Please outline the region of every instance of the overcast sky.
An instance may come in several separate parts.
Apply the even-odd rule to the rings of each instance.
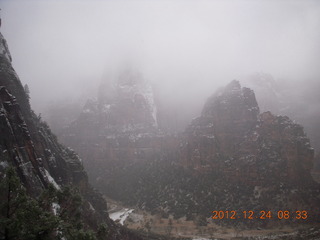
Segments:
[[[192,97],[206,98],[218,87],[240,76],[259,71],[272,74],[275,78],[293,78],[303,80],[320,78],[320,1],[301,0],[297,1],[284,0],[224,1],[162,1],[158,0],[144,1],[52,1],[30,1],[0,0],[2,20],[1,31],[8,42],[13,60],[13,65],[23,83],[30,86],[32,105],[38,113],[49,103],[69,96],[77,97],[87,90],[94,89],[103,76],[124,63],[131,63],[143,73],[149,80],[162,87],[169,96],[188,95]]]

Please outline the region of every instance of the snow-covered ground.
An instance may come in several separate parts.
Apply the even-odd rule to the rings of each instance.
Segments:
[[[109,216],[112,220],[117,221],[119,221],[122,226],[123,224],[126,219],[130,214],[131,213],[132,213],[134,209],[130,209],[126,208],[124,209],[123,209],[119,211],[112,213],[109,214]]]

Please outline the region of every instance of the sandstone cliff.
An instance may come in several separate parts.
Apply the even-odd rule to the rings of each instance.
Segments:
[[[242,84],[254,90],[259,106],[262,111],[270,111],[274,114],[279,115],[284,115],[300,123],[309,137],[316,154],[320,152],[320,136],[319,132],[320,124],[320,113],[319,109],[320,99],[318,95],[319,83],[318,79],[311,80],[310,78],[307,84],[303,81],[297,81],[285,79],[277,80],[271,74],[261,73],[256,73],[241,79]],[[320,173],[319,172],[320,161],[315,158],[313,171]]]
[[[276,116],[269,112],[260,113],[254,92],[250,89],[241,87],[239,81],[234,81],[209,98],[203,109],[201,116],[193,120],[184,132],[176,135],[157,134],[144,138],[133,139],[117,137],[111,140],[106,136],[96,136],[88,134],[92,144],[79,144],[74,141],[70,141],[91,167],[92,177],[92,182],[110,197],[152,212],[161,214],[165,216],[172,214],[177,218],[186,216],[188,220],[200,215],[209,217],[212,209],[223,210],[235,210],[244,209],[257,211],[262,210],[278,211],[285,207],[291,210],[298,209],[307,209],[310,213],[309,222],[316,221],[320,206],[319,195],[319,185],[312,180],[310,173],[314,156],[314,152],[301,126],[295,123],[285,116]],[[247,222],[231,221],[223,221],[219,222],[227,224],[248,224],[252,226],[267,224],[263,221]],[[73,130],[74,138],[89,142],[88,137],[78,138],[77,131]]]
[[[89,185],[87,176],[80,159],[74,151],[59,144],[57,140],[46,123],[32,111],[29,103],[29,99],[20,81],[11,64],[11,57],[5,40],[0,32],[0,172],[1,182],[4,175],[5,169],[10,165],[15,168],[22,183],[30,196],[37,198],[42,191],[48,188],[51,183],[57,190],[65,186],[69,186],[76,187],[84,200],[82,204],[82,219],[87,229],[97,230],[99,224],[103,223],[107,224],[109,234],[107,239],[139,239],[141,238],[125,229],[116,225],[108,216],[106,203],[99,192],[95,190]]]
[[[130,161],[132,162],[149,159],[160,153],[159,147],[163,141],[163,135],[158,127],[157,120],[157,110],[153,90],[150,83],[146,80],[140,72],[130,68],[125,68],[114,74],[109,76],[101,82],[97,98],[88,100],[79,116],[59,137],[65,144],[73,147],[84,158],[84,163],[92,182],[99,182],[102,176],[106,174],[113,174],[113,169],[119,167],[123,163]]]

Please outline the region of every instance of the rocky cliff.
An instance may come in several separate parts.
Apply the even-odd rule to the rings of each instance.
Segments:
[[[271,175],[278,180],[290,182],[312,181],[310,178],[310,171],[313,165],[314,151],[311,147],[309,139],[306,136],[302,127],[292,121],[288,117],[280,116],[276,116],[269,112],[259,113],[259,107],[255,98],[253,91],[247,88],[241,88],[239,81],[234,81],[227,85],[223,90],[219,91],[209,99],[205,105],[201,116],[193,121],[187,129],[186,133],[189,139],[204,137],[212,139],[212,147],[206,146],[211,149],[212,153],[208,156],[208,154],[201,154],[201,150],[195,146],[191,147],[195,151],[200,151],[199,155],[203,155],[200,159],[201,163],[211,164],[214,162],[220,164],[215,160],[217,155],[222,156],[227,159],[238,159],[232,161],[234,166],[234,171],[255,181],[270,178]],[[244,163],[244,168],[239,173],[239,167]],[[248,170],[244,169],[249,166]]]
[[[274,114],[287,116],[303,125],[305,131],[309,137],[316,154],[320,152],[320,136],[319,132],[320,124],[320,113],[319,109],[320,99],[318,95],[319,83],[318,79],[309,79],[305,81],[298,81],[282,79],[281,80],[275,79],[272,75],[259,72],[243,78],[240,80],[244,85],[254,90],[259,106],[262,111],[270,111]],[[317,171],[319,175],[320,163],[316,157],[314,165],[313,171]]]
[[[122,69],[117,75],[107,77],[100,85],[98,95],[96,99],[89,99],[86,103],[78,119],[71,124],[70,129],[75,128],[78,130],[83,129],[81,133],[85,136],[88,134],[96,136],[96,135],[112,137],[112,136],[119,137],[123,136],[136,137],[139,135],[155,133],[157,132],[157,111],[152,88],[149,82],[144,79],[141,73],[130,68]]]
[[[187,129],[190,134],[197,136],[205,136],[215,138],[216,145],[219,149],[219,153],[222,153],[226,155],[232,155],[237,149],[237,147],[242,140],[244,135],[252,130],[256,126],[259,113],[259,108],[254,95],[253,91],[247,88],[241,88],[239,82],[234,80],[226,87],[209,98],[204,107],[202,112],[201,117],[194,119],[193,121]]]
[[[113,174],[113,169],[118,167],[125,162],[132,161],[132,162],[151,158],[160,153],[159,147],[163,142],[162,134],[158,127],[157,120],[157,110],[154,96],[152,88],[150,84],[143,76],[140,72],[128,67],[120,70],[115,74],[109,76],[101,82],[97,98],[88,100],[78,118],[67,127],[63,134],[59,136],[64,143],[71,146],[79,152],[84,160],[84,164],[93,182],[99,182],[102,176],[106,174]]]
[[[81,206],[82,216],[81,220],[84,224],[84,228],[96,231],[101,223],[106,224],[108,231],[108,236],[104,239],[140,239],[139,237],[125,229],[116,225],[108,216],[106,203],[99,192],[95,190],[89,185],[87,176],[80,159],[74,151],[59,144],[56,138],[46,123],[32,111],[29,102],[29,98],[11,64],[11,57],[5,40],[0,33],[0,171],[1,183],[6,176],[4,174],[8,166],[13,166],[17,173],[19,178],[26,190],[28,195],[37,199],[42,192],[52,186],[58,191],[66,186],[78,189],[80,195],[83,200]],[[53,213],[58,210],[52,209]]]
[[[172,214],[175,218],[186,217],[191,220],[197,216],[209,217],[212,210],[251,210],[255,211],[270,210],[274,212],[286,209],[292,210],[307,209],[310,214],[308,221],[317,221],[320,203],[319,196],[319,185],[312,180],[310,173],[314,156],[314,151],[311,147],[302,127],[284,116],[276,116],[269,112],[260,113],[254,92],[248,88],[243,88],[237,80],[232,82],[209,98],[204,107],[201,116],[193,120],[183,133],[176,135],[167,135],[163,134],[151,135],[147,138],[134,139],[114,138],[110,141],[107,136],[93,136],[91,144],[74,145],[92,167],[93,183],[110,197],[152,212],[168,216]],[[228,224],[265,225],[266,221],[222,221],[218,223]],[[77,138],[77,131],[73,131],[75,138]]]

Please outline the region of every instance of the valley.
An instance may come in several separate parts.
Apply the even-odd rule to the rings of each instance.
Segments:
[[[166,1],[15,1],[1,1],[0,32],[0,240],[261,240],[320,240],[320,87],[319,54],[320,5],[316,0],[294,1],[195,1],[170,0]]]
[[[106,198],[109,207],[108,211],[111,218],[119,224],[126,226],[130,229],[142,231],[146,234],[153,233],[174,238],[191,239],[217,239],[221,240],[234,239],[295,239],[303,236],[303,233],[317,236],[320,231],[320,224],[305,224],[302,222],[291,223],[287,225],[279,227],[277,224],[271,224],[265,228],[249,229],[242,229],[235,227],[222,226],[215,223],[212,218],[205,219],[205,222],[193,221],[187,221],[185,218],[175,219],[171,216],[168,218],[164,218],[159,215],[153,215],[149,212],[137,209],[131,209],[129,215],[125,214],[125,219],[121,214],[128,211],[129,207],[125,207],[120,203],[108,198]],[[124,219],[124,221],[119,221],[119,219]]]

